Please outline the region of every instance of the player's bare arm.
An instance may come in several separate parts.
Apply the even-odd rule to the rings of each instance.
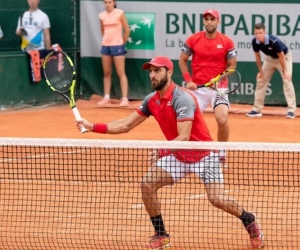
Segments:
[[[179,59],[179,67],[181,72],[183,76],[188,75],[186,76],[190,76],[188,65],[188,60],[190,56],[183,52],[182,52]],[[195,90],[197,89],[197,85],[192,81],[192,78],[188,79],[184,77],[184,78],[186,82],[186,87],[191,90]]]
[[[236,70],[237,60],[235,56],[234,58],[232,58],[227,60],[227,66],[228,64],[227,69],[228,70]]]
[[[236,66],[237,62],[236,57],[232,58],[227,60],[227,66],[226,70],[236,70]],[[221,78],[220,79],[226,78],[231,74],[233,73],[229,72],[224,74],[223,74]],[[213,83],[213,81],[216,79],[212,78],[214,79],[209,80]]]
[[[192,119],[190,122],[190,120],[188,121],[179,121],[177,122],[178,136],[173,140],[178,141],[189,141],[193,122]]]
[[[190,121],[181,121],[177,122],[178,135],[175,139],[174,137],[174,141],[189,141],[193,122],[193,121],[188,120]],[[151,165],[155,165],[156,161],[160,158],[158,150],[153,150],[149,153],[147,161]],[[162,150],[164,149],[159,149]],[[172,152],[171,150],[170,152]]]
[[[279,58],[280,63],[282,68],[283,77],[288,80],[291,80],[291,75],[287,72],[286,67],[285,56],[283,51],[279,53],[277,53],[277,54]]]
[[[146,116],[142,116],[136,112],[133,112],[132,114],[125,118],[113,121],[106,123],[93,123],[83,118],[80,120],[76,120],[78,129],[80,129],[82,124],[89,132],[94,132],[112,134],[117,134],[126,133],[128,132],[144,121],[144,120],[148,118]]]

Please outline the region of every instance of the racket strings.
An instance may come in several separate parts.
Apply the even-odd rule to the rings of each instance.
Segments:
[[[240,74],[236,71],[227,76],[228,77],[223,78],[217,82],[216,81],[215,87],[218,93],[222,94],[226,94],[231,93],[238,89],[239,85],[240,87],[241,79]]]
[[[236,71],[235,72],[228,76],[228,92],[232,92],[238,89],[241,83],[241,78],[240,74]]]
[[[59,92],[63,93],[69,90],[72,84],[74,77],[74,69],[67,58],[63,53],[55,53],[49,57],[46,62],[44,71],[47,78],[53,88]]]

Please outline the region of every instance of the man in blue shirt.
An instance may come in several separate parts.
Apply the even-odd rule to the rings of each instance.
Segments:
[[[266,33],[265,29],[265,25],[262,23],[257,23],[254,30],[255,36],[252,41],[252,46],[255,53],[256,63],[259,71],[257,75],[257,80],[255,94],[254,107],[249,113],[245,114],[250,117],[262,117],[261,111],[262,107],[263,109],[267,86],[275,71],[278,70],[281,75],[283,82],[283,89],[285,97],[288,107],[286,118],[295,118],[296,102],[295,92],[294,87],[292,81],[292,69],[293,65],[291,52],[288,49],[286,45],[275,36]],[[262,51],[265,55],[263,65],[261,60],[260,51]]]

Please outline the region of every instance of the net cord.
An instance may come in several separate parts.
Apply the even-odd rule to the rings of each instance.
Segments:
[[[142,148],[155,149],[159,148],[190,149],[200,149],[223,150],[241,150],[264,151],[296,152],[300,152],[300,144],[296,143],[285,143],[249,142],[206,142],[184,141],[162,141],[140,140],[120,140],[74,139],[50,138],[28,138],[0,137],[0,145],[12,145],[45,146],[70,146],[87,147],[110,148],[137,148],[144,149]]]

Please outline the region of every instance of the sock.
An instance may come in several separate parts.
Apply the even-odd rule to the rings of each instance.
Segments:
[[[105,94],[104,98],[106,99],[110,99],[110,95],[109,94]]]
[[[247,212],[243,209],[243,212],[241,217],[238,218],[241,220],[245,227],[246,227],[252,223],[255,219],[253,215]]]
[[[156,233],[161,236],[162,235],[166,235],[166,233],[162,217],[162,215],[157,215],[159,216],[152,217],[150,218],[151,220]]]

